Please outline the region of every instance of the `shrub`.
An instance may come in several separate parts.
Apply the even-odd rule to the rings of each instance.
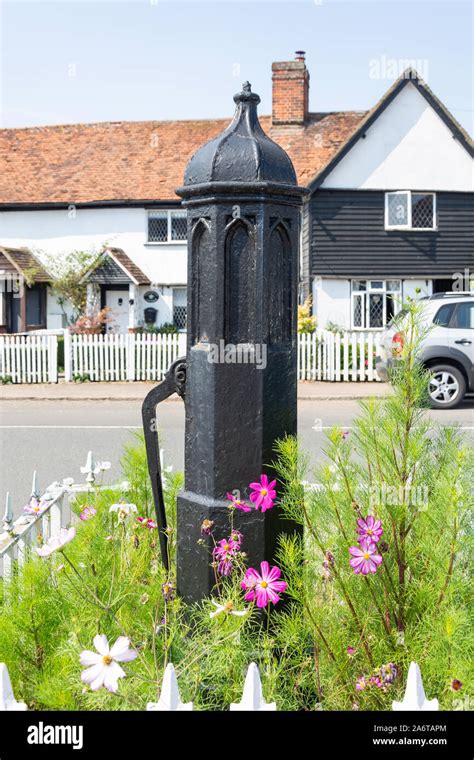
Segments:
[[[177,334],[179,331],[177,327],[172,323],[164,323],[160,326],[152,325],[146,325],[143,327],[137,329],[136,333],[155,334]]]
[[[315,316],[311,314],[311,309],[312,301],[311,296],[308,296],[304,302],[304,303],[298,306],[298,333],[314,333],[317,325]]]
[[[110,307],[105,307],[98,312],[93,314],[84,314],[79,317],[74,324],[70,326],[69,331],[73,334],[101,334],[103,331],[105,326],[112,321],[112,317],[110,315]]]

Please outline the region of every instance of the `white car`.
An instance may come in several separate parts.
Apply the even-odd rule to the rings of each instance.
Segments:
[[[421,351],[421,362],[430,371],[429,388],[429,400],[432,408],[447,409],[456,407],[463,399],[466,393],[474,392],[474,293],[440,293],[427,298],[421,299],[424,307],[422,320],[430,326],[429,332],[422,342]],[[395,326],[389,326],[382,335],[379,354],[376,358],[376,367],[379,377],[387,381],[390,369],[399,354],[403,341],[403,334],[397,330]]]

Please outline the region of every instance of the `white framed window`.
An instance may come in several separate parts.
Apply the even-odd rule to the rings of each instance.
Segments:
[[[351,280],[351,317],[352,329],[369,330],[383,329],[399,311],[401,307],[401,280]]]
[[[148,212],[148,243],[170,243],[187,241],[187,224],[186,211],[182,210],[156,210]]]
[[[401,230],[424,231],[436,229],[436,193],[412,191],[395,191],[385,193],[385,230]]]
[[[185,330],[187,321],[187,287],[177,287],[173,289],[173,324],[180,330]]]

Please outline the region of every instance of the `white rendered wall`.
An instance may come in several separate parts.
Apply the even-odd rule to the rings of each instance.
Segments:
[[[138,297],[138,325],[143,327],[144,321],[144,309],[148,307],[156,308],[158,312],[156,326],[159,326],[165,323],[173,322],[173,291],[171,287],[158,286],[154,285],[152,286],[140,286]],[[143,299],[144,293],[151,290],[157,292],[159,296],[158,302],[148,303]]]
[[[404,302],[408,297],[413,298],[418,298],[432,295],[433,289],[432,284],[432,280],[420,279],[407,279],[402,281],[402,294]],[[421,293],[416,293],[418,288]]]
[[[57,299],[52,293],[50,288],[48,286],[47,291],[46,325],[48,329],[60,329],[65,328],[72,318],[72,309],[69,303],[65,304],[64,311],[58,303]]]
[[[46,263],[47,255],[59,255],[77,251],[99,252],[105,244],[121,248],[154,283],[169,285],[185,285],[187,281],[187,243],[163,244],[147,244],[147,211],[143,208],[123,208],[114,208],[23,211],[0,211],[0,246],[27,246]]]
[[[408,83],[368,130],[365,139],[360,139],[322,183],[323,189],[394,189],[464,191],[474,191],[474,167],[473,160],[463,146],[454,138],[450,130],[412,83]]]
[[[316,278],[313,281],[313,312],[317,317],[317,327],[324,330],[329,322],[350,330],[350,280],[344,279]]]

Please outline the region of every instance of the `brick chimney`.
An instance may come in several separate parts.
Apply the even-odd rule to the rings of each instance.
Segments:
[[[304,125],[308,114],[309,86],[309,73],[306,67],[304,51],[296,51],[295,61],[277,62],[272,63],[272,125]]]

